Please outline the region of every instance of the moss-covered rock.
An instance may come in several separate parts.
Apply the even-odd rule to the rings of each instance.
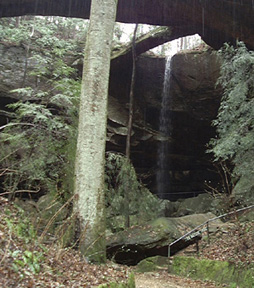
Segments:
[[[233,285],[237,284],[237,287],[248,288],[254,287],[254,266],[244,267],[246,268],[237,267],[232,263],[224,261],[220,261],[204,259],[198,259],[193,257],[177,256],[173,260],[168,270],[173,274],[190,277],[194,279],[210,280],[214,281],[218,283],[230,285],[227,287],[234,287]]]
[[[110,236],[107,239],[107,254],[108,258],[113,259],[118,263],[131,265],[135,265],[145,258],[157,255],[166,256],[168,255],[168,245],[186,233],[186,231],[190,230],[212,218],[215,217],[211,212],[206,214],[197,214],[174,218],[170,218],[162,217],[143,225],[134,226]],[[183,239],[175,244],[171,249],[171,255],[193,243],[194,243],[195,238]],[[212,225],[219,225],[223,223],[219,220],[215,220]]]
[[[63,247],[64,248],[69,247],[75,245],[76,240],[77,241],[76,237],[78,229],[78,222],[77,218],[72,215],[73,216],[71,216],[63,222],[63,224],[56,228],[55,234],[57,237],[62,248]]]
[[[250,179],[247,177],[242,176],[237,183],[234,188],[232,195],[234,198],[235,202],[239,203],[242,205],[249,205],[253,204],[254,200],[254,185],[252,179]]]
[[[211,204],[214,199],[212,196],[206,193],[203,194],[201,194],[196,197],[189,198],[185,199],[180,203],[178,211],[174,214],[178,216],[178,217],[181,216],[192,214],[204,213],[211,212],[212,208],[212,206]]]
[[[153,256],[155,257],[150,257],[143,260],[138,263],[136,267],[136,271],[139,272],[143,273],[146,272],[150,272],[158,270],[163,266],[167,266],[168,262],[168,258],[167,257],[159,256]]]
[[[17,198],[15,198],[14,202],[18,207],[22,208],[22,210],[32,218],[33,217],[38,217],[38,210],[36,202],[32,200],[24,200]]]
[[[180,202],[178,201],[172,202],[168,200],[160,200],[159,212],[159,216],[164,217],[173,217],[177,216],[177,212],[179,208],[180,204]]]

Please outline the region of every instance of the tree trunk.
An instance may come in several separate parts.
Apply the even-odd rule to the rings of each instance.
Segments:
[[[130,89],[129,100],[129,110],[128,129],[126,141],[126,155],[128,163],[130,163],[130,154],[131,142],[131,138],[133,119],[133,111],[134,93],[134,89],[136,74],[136,52],[135,48],[136,42],[136,36],[138,25],[137,23],[134,30],[134,32],[132,42],[132,73]],[[128,182],[125,188],[125,228],[130,227],[130,209],[129,204],[130,200],[129,198],[130,190],[132,189],[130,181],[130,176],[129,174]]]
[[[132,73],[130,89],[129,100],[129,112],[128,129],[126,143],[126,155],[127,159],[130,159],[130,145],[132,128],[133,116],[133,111],[134,93],[134,89],[136,74],[136,46],[136,36],[138,25],[139,24],[136,24],[133,35],[132,44]]]
[[[105,243],[105,226],[104,203],[104,166],[106,135],[108,82],[109,77],[111,46],[114,26],[116,14],[117,0],[92,0],[90,16],[90,20],[89,31],[86,43],[81,94],[80,105],[78,135],[75,168],[75,212],[77,213],[80,225],[80,252],[93,262],[101,262],[105,261],[106,248]]]

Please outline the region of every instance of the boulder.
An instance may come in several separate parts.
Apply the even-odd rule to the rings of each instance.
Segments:
[[[242,222],[253,222],[254,220],[254,213],[253,208],[252,210],[248,210],[238,216],[239,221]]]
[[[214,199],[210,194],[205,193],[203,194],[199,194],[198,196],[190,198],[185,199],[181,201],[180,202],[178,210],[174,213],[174,216],[180,217],[181,216],[192,214],[204,213],[211,212],[214,208],[213,203],[212,203]]]
[[[171,217],[176,216],[176,214],[179,208],[180,204],[180,202],[178,201],[173,202],[168,200],[161,200],[159,210],[159,216],[164,217]]]
[[[243,206],[248,206],[253,204],[254,202],[254,186],[253,179],[247,178],[249,177],[242,176],[236,184],[233,190],[232,195],[233,198],[236,204]]]
[[[215,217],[211,212],[206,214],[198,214],[175,218],[170,218],[162,217],[155,220],[144,225],[134,226],[126,230],[107,237],[107,257],[114,260],[118,263],[130,265],[135,265],[143,259],[149,257],[157,255],[166,256],[168,255],[168,245],[183,235],[197,226],[214,217]],[[187,240],[182,240],[171,247],[171,255],[175,254],[178,251],[194,243],[201,237],[198,234],[197,236]],[[221,224],[221,220],[217,220],[213,225],[217,225]]]

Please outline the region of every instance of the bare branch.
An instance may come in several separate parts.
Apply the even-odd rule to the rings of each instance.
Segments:
[[[0,196],[6,195],[13,194],[13,195],[17,193],[33,193],[35,194],[39,192],[40,191],[40,187],[38,190],[17,190],[13,192],[10,191],[1,193]]]

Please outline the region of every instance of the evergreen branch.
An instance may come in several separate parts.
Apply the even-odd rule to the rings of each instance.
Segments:
[[[13,170],[6,168],[5,169],[1,169],[0,171],[4,171],[0,173],[0,178],[2,176],[7,172],[13,172],[17,173],[18,171],[17,170]]]
[[[23,126],[31,126],[35,127],[35,125],[31,123],[9,123],[0,127],[0,130],[2,130],[8,127],[20,125]]]
[[[2,162],[10,156],[16,153],[20,148],[16,149],[17,150],[10,152],[12,153],[7,154],[6,156],[1,159],[0,160],[0,164]],[[9,170],[7,167],[5,170]]]

